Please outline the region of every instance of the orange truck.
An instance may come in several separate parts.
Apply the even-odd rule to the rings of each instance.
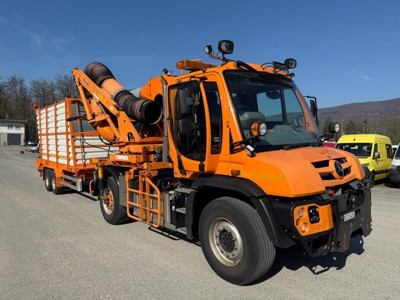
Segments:
[[[199,240],[205,257],[210,266],[221,278],[238,285],[251,283],[267,273],[274,261],[276,248],[287,248],[299,243],[312,256],[324,255],[330,252],[345,252],[349,247],[351,238],[355,236],[368,236],[371,231],[371,197],[370,188],[358,159],[350,153],[337,149],[322,147],[323,136],[319,135],[315,120],[317,113],[316,101],[310,101],[310,108],[294,82],[291,70],[296,67],[295,59],[288,59],[283,63],[254,64],[226,58],[233,50],[233,42],[225,40],[219,42],[217,55],[209,44],[204,52],[220,63],[210,64],[197,60],[181,60],[176,65],[182,74],[176,76],[166,69],[162,75],[151,79],[143,87],[129,91],[122,86],[107,67],[100,63],[91,63],[83,71],[78,69],[72,71],[81,99],[68,99],[44,108],[36,107],[40,145],[40,155],[35,164],[48,190],[60,195],[66,188],[86,192],[98,198],[102,214],[109,224],[120,224],[131,219],[145,222],[150,226],[181,236],[189,240]]]

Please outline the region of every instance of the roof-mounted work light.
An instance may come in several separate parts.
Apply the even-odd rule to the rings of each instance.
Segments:
[[[228,54],[233,54],[234,44],[232,41],[228,40],[220,40],[218,44],[218,50],[222,55],[221,57],[217,55],[214,54],[213,50],[211,45],[206,45],[204,48],[205,53],[210,57],[212,58],[221,60],[225,62],[230,60],[225,58],[225,55]]]
[[[205,53],[208,55],[212,54],[213,52],[212,46],[210,45],[206,45],[204,48]]]
[[[287,69],[292,69],[296,68],[297,64],[297,61],[295,59],[291,58],[287,58],[284,62],[284,66],[285,65]]]
[[[218,44],[218,50],[224,55],[228,54],[232,54],[233,52],[234,47],[234,43],[232,41],[228,40],[220,40]]]

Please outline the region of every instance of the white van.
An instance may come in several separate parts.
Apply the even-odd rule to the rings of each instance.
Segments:
[[[389,171],[389,180],[392,186],[395,187],[399,186],[400,184],[400,144],[399,144],[394,155]]]

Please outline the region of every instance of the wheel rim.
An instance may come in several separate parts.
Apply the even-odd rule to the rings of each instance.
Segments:
[[[108,215],[112,214],[114,205],[113,196],[113,195],[110,189],[108,188],[106,188],[104,194],[102,204],[104,210]]]
[[[223,264],[230,267],[233,267],[239,264],[242,258],[243,254],[243,244],[242,239],[237,228],[228,220],[223,218],[217,218],[211,223],[209,231],[209,241],[213,252],[216,258]]]

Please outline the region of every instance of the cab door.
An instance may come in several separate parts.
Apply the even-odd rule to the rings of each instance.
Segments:
[[[221,107],[219,98],[219,94],[216,82],[205,80],[192,79],[170,86],[168,90],[168,106],[167,110],[168,118],[168,131],[170,147],[170,158],[174,163],[174,170],[175,176],[182,177],[196,177],[199,173],[208,172],[214,172],[216,168],[216,161],[215,156],[219,154],[221,150],[222,136],[222,128]]]

